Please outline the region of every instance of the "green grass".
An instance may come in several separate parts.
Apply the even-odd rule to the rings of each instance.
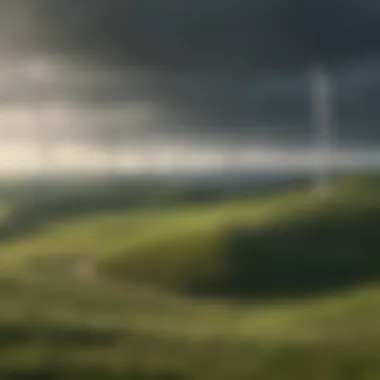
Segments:
[[[298,302],[267,305],[230,304],[226,302],[205,302],[151,292],[138,294],[136,289],[119,286],[98,280],[90,284],[56,278],[34,279],[8,276],[3,278],[0,285],[1,299],[0,335],[1,369],[4,373],[33,373],[40,378],[58,378],[47,374],[50,369],[57,376],[63,373],[77,374],[77,378],[86,379],[100,373],[99,379],[112,379],[113,373],[121,373],[120,379],[131,373],[175,374],[189,379],[251,379],[255,373],[261,379],[345,379],[351,369],[357,370],[357,379],[377,378],[380,374],[380,365],[378,361],[380,336],[380,287],[375,285]]]
[[[0,379],[97,379],[236,380],[282,380],[289,379],[372,380],[380,378],[380,267],[379,246],[380,187],[377,181],[350,180],[337,183],[329,200],[317,200],[305,189],[290,191],[285,194],[257,199],[237,199],[213,204],[172,206],[145,210],[113,211],[58,220],[33,233],[20,235],[0,243]],[[81,278],[72,271],[71,260],[83,256],[95,265],[97,272],[92,278]]]
[[[367,260],[368,256],[372,257],[370,264],[377,269],[380,264],[376,245],[378,241],[377,226],[380,221],[380,198],[373,183],[343,181],[334,187],[331,198],[319,201],[307,190],[291,191],[285,194],[250,200],[245,199],[226,201],[216,204],[176,206],[146,210],[115,211],[93,216],[83,216],[51,224],[42,231],[0,244],[0,250],[4,265],[19,267],[39,266],[44,269],[56,266],[63,268],[66,261],[85,256],[96,266],[100,274],[132,281],[147,283],[181,291],[207,287],[213,292],[218,291],[218,283],[237,282],[230,276],[241,277],[243,264],[254,272],[255,267],[259,268],[258,261],[261,255],[284,264],[283,256],[287,260],[307,261],[318,256],[325,261],[335,257],[335,265],[341,260]],[[368,254],[362,256],[363,239],[373,247],[367,247]],[[247,287],[246,279],[242,277],[242,286],[249,290],[257,283]],[[288,246],[288,252],[280,256],[284,246]],[[243,262],[247,257],[255,260]],[[249,272],[243,276],[252,277]],[[236,269],[237,273],[231,273],[232,269]]]

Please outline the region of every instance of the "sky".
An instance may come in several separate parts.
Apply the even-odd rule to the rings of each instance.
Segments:
[[[59,166],[68,160],[67,151],[77,150],[75,161],[85,161],[85,154],[100,165],[105,152],[134,151],[134,157],[125,158],[131,165],[146,147],[154,145],[159,158],[183,145],[192,146],[193,156],[199,156],[199,148],[224,147],[249,146],[261,154],[258,164],[269,154],[281,167],[283,159],[273,152],[288,149],[286,161],[292,165],[291,153],[299,151],[297,160],[302,160],[302,151],[312,145],[313,141],[310,101],[310,67],[316,62],[322,63],[330,74],[333,86],[333,141],[336,151],[351,150],[356,158],[366,154],[372,156],[380,144],[380,56],[380,6],[372,0],[217,0],[69,0],[58,2],[50,0],[0,0],[0,138],[4,147],[0,152],[8,170],[24,167],[35,167],[43,150],[46,157],[60,157]]]

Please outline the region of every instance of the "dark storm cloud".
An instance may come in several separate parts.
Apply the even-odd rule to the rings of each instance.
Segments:
[[[8,13],[19,20],[17,30],[12,37],[26,46],[29,41],[57,51],[65,51],[120,64],[183,70],[234,70],[238,71],[272,67],[281,68],[299,66],[317,58],[334,62],[364,53],[378,53],[380,32],[380,7],[376,1],[370,0],[192,0],[69,0],[62,1],[41,0],[2,0],[3,15]]]
[[[272,142],[305,142],[312,138],[311,132],[309,83],[307,75],[271,76],[266,78],[242,77],[223,74],[165,73],[153,71],[104,71],[98,68],[78,65],[58,67],[53,63],[50,70],[45,68],[42,73],[18,70],[12,76],[8,71],[0,87],[1,113],[1,129],[10,128],[16,133],[17,125],[35,123],[57,131],[60,135],[75,136],[90,140],[122,142],[133,137],[148,138],[184,136],[198,138],[239,139],[244,141],[248,139]],[[380,111],[378,104],[380,97],[380,69],[369,70],[368,63],[334,77],[334,100],[335,138],[339,141],[346,140],[379,141],[379,129]],[[34,63],[31,67],[40,67]]]
[[[310,124],[310,114],[307,77],[304,70],[314,60],[343,65],[353,59],[364,60],[360,70],[367,71],[367,65],[380,51],[380,6],[373,0],[108,0],[0,0],[0,46],[4,51],[20,53],[34,50],[81,62],[82,67],[102,67],[112,74],[102,81],[101,76],[92,82],[71,74],[70,79],[43,89],[35,87],[6,91],[3,100],[8,102],[58,99],[65,102],[86,103],[99,109],[115,103],[132,105],[136,103],[158,106],[166,116],[147,122],[146,129],[156,128],[158,133],[231,135],[284,140],[308,139],[304,126]],[[354,83],[349,74],[338,83],[337,119],[341,126],[339,137],[371,139],[380,138],[377,127],[380,116],[377,105],[380,95],[380,83],[368,78],[359,80],[359,85]],[[130,133],[127,119],[115,128],[114,136],[120,136],[120,129]],[[105,136],[93,126],[91,130],[94,135]],[[112,129],[110,123],[104,122],[102,128]]]

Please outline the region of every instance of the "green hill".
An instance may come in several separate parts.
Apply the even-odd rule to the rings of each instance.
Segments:
[[[377,232],[380,219],[380,199],[378,181],[338,181],[328,199],[318,199],[307,189],[294,190],[281,195],[273,195],[263,198],[224,201],[214,204],[157,207],[146,210],[112,211],[94,216],[84,216],[58,222],[36,233],[3,243],[0,247],[4,263],[16,267],[38,267],[42,270],[59,270],[71,268],[77,260],[86,261],[96,269],[98,275],[167,288],[177,291],[239,295],[252,295],[263,293],[295,292],[300,280],[296,276],[304,276],[303,290],[317,290],[321,287],[357,282],[367,278],[374,280],[380,272],[379,237]]]
[[[157,205],[148,209],[119,209],[58,219],[36,231],[13,236],[0,242],[0,377],[6,379],[32,379],[159,380],[236,380],[304,380],[372,380],[380,378],[380,287],[380,237],[378,230],[380,219],[380,183],[376,180],[359,178],[336,182],[328,199],[319,199],[306,188],[260,198],[223,200],[216,203]],[[12,215],[4,213],[5,221]]]
[[[380,337],[380,288],[376,285],[292,303],[261,305],[195,300],[121,286],[98,279],[87,284],[77,280],[47,275],[44,280],[25,276],[2,276],[0,283],[0,372],[3,379],[93,379],[97,380],[186,379],[232,379],[293,380],[313,379],[318,380],[377,379],[380,375],[379,349]]]

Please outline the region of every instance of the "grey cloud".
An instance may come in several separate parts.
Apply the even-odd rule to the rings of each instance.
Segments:
[[[317,59],[335,64],[332,68],[341,74],[347,62],[356,59],[364,61],[357,71],[363,75],[379,53],[380,26],[380,6],[373,0],[256,0],[106,0],[1,0],[0,5],[0,48],[17,58],[32,53],[42,53],[59,62],[72,61],[76,63],[68,69],[63,68],[48,82],[19,76],[8,86],[0,87],[0,98],[3,105],[42,103],[51,108],[59,105],[76,115],[76,121],[67,127],[88,138],[119,140],[120,136],[149,135],[224,136],[228,138],[306,141],[310,138],[310,109],[305,69],[311,61]],[[344,77],[342,73],[337,85],[338,99],[336,104],[337,140],[380,141],[378,124],[380,115],[377,104],[380,97],[380,84],[376,70],[368,77],[357,78],[352,70]],[[140,111],[141,118],[135,118]]]
[[[21,49],[33,44],[42,49],[79,55],[84,58],[129,66],[133,65],[174,70],[224,70],[245,71],[273,67],[280,68],[300,66],[314,59],[336,62],[365,53],[379,53],[380,26],[378,21],[380,16],[380,6],[373,0],[260,0],[253,1],[243,0],[69,0],[62,1],[42,0],[2,0],[0,7],[2,18],[3,41],[5,45],[13,44]]]
[[[32,124],[56,131],[60,135],[102,142],[118,142],[134,138],[148,138],[184,136],[196,138],[241,139],[266,140],[273,142],[307,142],[312,138],[308,76],[304,73],[287,76],[282,75],[257,78],[243,75],[179,73],[144,71],[105,70],[99,67],[82,65],[60,65],[52,63],[47,76],[30,76],[30,70],[26,70],[27,75],[17,70],[13,77],[8,73],[9,84],[0,88],[2,127],[6,129],[18,129],[21,125]],[[378,103],[380,96],[380,69],[371,69],[365,64],[352,67],[335,75],[335,137],[338,143],[346,140],[367,142],[380,141],[378,125],[380,114]],[[17,114],[26,116],[20,119]]]

